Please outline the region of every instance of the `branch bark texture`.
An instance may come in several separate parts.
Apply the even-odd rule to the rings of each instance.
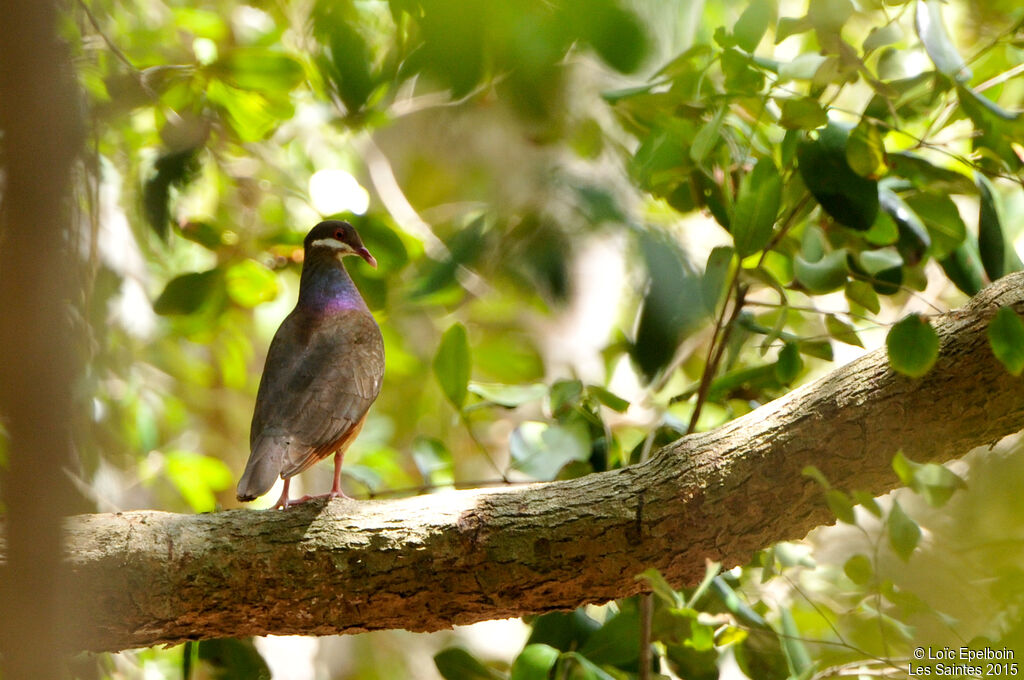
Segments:
[[[837,487],[883,493],[899,483],[889,465],[898,448],[918,461],[945,461],[1024,429],[1024,378],[1013,378],[993,356],[985,336],[989,319],[1001,304],[1024,312],[1024,274],[1016,274],[991,286],[960,310],[932,320],[940,336],[940,358],[931,373],[917,381],[892,373],[884,351],[875,351],[719,429],[679,439],[641,465],[571,480],[510,489],[455,491],[398,500],[312,502],[284,512],[235,510],[196,516],[146,512],[77,516],[67,522],[67,558],[81,583],[73,603],[95,624],[74,644],[92,650],[113,650],[200,638],[262,634],[338,634],[390,628],[430,631],[476,621],[568,608],[630,595],[643,589],[634,575],[653,566],[675,583],[692,583],[702,576],[706,558],[737,565],[771,542],[803,537],[809,529],[831,520],[820,487],[800,473],[806,465],[816,465]]]

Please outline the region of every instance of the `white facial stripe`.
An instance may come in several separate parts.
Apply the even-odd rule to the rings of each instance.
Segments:
[[[354,253],[354,250],[347,244],[332,238],[326,238],[324,239],[320,239],[314,240],[311,244],[312,247],[323,246],[328,247],[341,252],[339,253]]]

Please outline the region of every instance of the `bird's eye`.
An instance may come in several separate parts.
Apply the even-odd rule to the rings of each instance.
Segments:
[[[339,240],[339,241],[343,240],[343,234],[342,230],[338,229],[334,234],[335,239]]]

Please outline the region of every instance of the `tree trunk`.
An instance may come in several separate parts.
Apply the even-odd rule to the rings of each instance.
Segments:
[[[1024,311],[1024,274],[1015,274],[986,289],[963,309],[932,320],[941,338],[939,361],[928,375],[917,381],[892,373],[883,350],[872,352],[822,378],[713,431],[689,436],[665,447],[644,464],[580,478],[511,489],[454,491],[398,500],[311,502],[283,512],[235,510],[196,516],[150,511],[78,516],[68,522],[67,557],[80,582],[73,604],[95,624],[75,645],[94,650],[113,650],[200,638],[270,634],[337,634],[389,628],[430,631],[487,619],[525,615],[628,596],[643,589],[634,576],[647,568],[658,568],[673,584],[692,583],[703,575],[705,559],[719,560],[730,566],[746,562],[756,550],[779,540],[800,538],[813,527],[831,520],[820,487],[801,473],[807,464],[816,466],[837,487],[880,494],[899,484],[890,463],[897,450],[918,461],[944,461],[1024,429],[1024,378],[1011,377],[990,352],[986,332],[989,319],[1001,304]]]

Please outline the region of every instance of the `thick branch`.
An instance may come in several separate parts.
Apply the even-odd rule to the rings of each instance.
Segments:
[[[830,520],[820,489],[800,472],[813,463],[837,486],[882,493],[898,484],[889,464],[897,448],[916,460],[944,461],[1024,428],[1024,379],[1011,377],[992,355],[986,337],[987,322],[1000,304],[1024,310],[1024,273],[992,285],[963,309],[933,321],[941,337],[941,357],[927,377],[915,381],[892,373],[883,350],[874,352],[717,430],[680,439],[641,465],[571,480],[511,489],[450,492],[392,501],[316,501],[284,512],[236,510],[197,516],[142,512],[74,517],[68,527],[69,560],[82,582],[75,605],[88,612],[96,627],[76,644],[100,651],[200,638],[260,634],[335,634],[389,628],[429,631],[486,619],[515,616],[618,598],[640,591],[635,574],[654,566],[675,583],[692,582],[703,574],[705,558],[741,564],[756,550],[775,541],[803,537],[810,528]]]

